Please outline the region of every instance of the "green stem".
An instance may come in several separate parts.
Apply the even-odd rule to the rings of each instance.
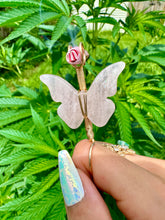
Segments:
[[[19,78],[20,76],[20,75],[15,69],[11,67],[11,68],[3,66],[4,65],[0,65],[0,68],[7,69],[5,70],[13,71]]]
[[[92,42],[93,40],[92,49],[92,55],[95,60],[96,58],[96,50],[97,44],[98,30],[98,24],[97,23],[93,23],[93,33]],[[94,66],[94,63],[93,64]]]
[[[115,8],[111,11],[112,12],[108,14],[107,12],[108,10],[108,8],[106,8],[105,14],[106,12],[109,18],[110,16],[111,18],[111,16],[116,9]],[[106,23],[102,23],[100,26],[99,31],[100,32]]]
[[[4,68],[14,72],[19,78],[23,77],[21,76],[22,74],[18,66],[16,65],[17,72],[14,68],[10,67],[12,68]]]
[[[6,67],[2,65],[0,65],[0,68],[7,69],[7,70],[11,70],[11,68]]]
[[[20,76],[21,74],[22,76],[22,73],[18,65],[16,63],[16,68]]]
[[[116,47],[119,43],[119,42],[121,39],[126,33],[125,31],[123,34],[122,33],[121,35],[119,31],[119,35],[117,40],[114,46],[115,49]]]

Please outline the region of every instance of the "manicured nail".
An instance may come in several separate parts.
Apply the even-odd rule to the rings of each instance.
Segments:
[[[84,196],[84,191],[80,177],[76,168],[69,154],[66,150],[63,150],[59,152],[58,156],[59,170],[60,174],[60,178],[61,186],[65,202],[67,206],[71,206],[81,201]]]

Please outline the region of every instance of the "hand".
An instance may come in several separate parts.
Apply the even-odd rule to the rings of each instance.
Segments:
[[[92,165],[92,171],[89,167],[89,150],[91,142],[84,140],[79,142],[75,148],[72,159],[78,170],[83,186],[85,194],[82,200],[72,206],[66,207],[68,218],[70,220],[108,220],[112,219],[109,212],[108,208],[105,203],[98,190],[106,192],[112,196],[116,201],[118,207],[127,219],[136,220],[165,220],[165,161],[163,160],[136,155],[127,155],[122,157],[102,146],[96,142],[93,148],[91,161]]]

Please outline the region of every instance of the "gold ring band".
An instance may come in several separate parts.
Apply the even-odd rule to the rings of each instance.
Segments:
[[[94,146],[95,142],[92,142],[91,146],[90,144],[89,155],[89,166],[91,169],[91,160],[92,154],[92,150]]]
[[[126,145],[121,145],[117,144],[117,145],[112,144],[103,142],[99,142],[100,144],[113,152],[114,152],[121,156],[130,155],[135,155],[135,151],[131,149],[128,149],[130,148]],[[90,146],[89,151],[89,168],[93,169],[92,168],[91,162],[92,156],[92,151],[95,144],[94,140],[93,140]]]

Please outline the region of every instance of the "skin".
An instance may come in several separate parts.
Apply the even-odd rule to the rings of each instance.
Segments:
[[[68,218],[70,220],[101,220],[99,219],[110,220],[112,219],[108,209],[104,201],[99,192],[99,190],[106,192],[115,198],[118,207],[128,220],[165,220],[165,161],[163,160],[136,155],[129,155],[122,157],[97,143],[97,141],[93,148],[91,161],[92,165],[91,169],[89,166],[89,150],[91,143],[87,140],[83,140],[76,145],[72,158],[78,170],[84,187],[85,195],[81,201],[70,207],[66,207]]]

